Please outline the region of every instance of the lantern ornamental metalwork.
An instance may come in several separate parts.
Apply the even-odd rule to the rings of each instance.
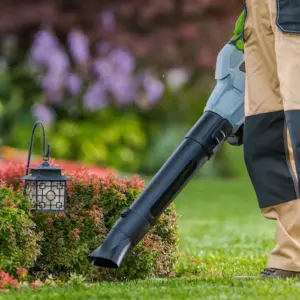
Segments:
[[[32,202],[36,211],[47,212],[63,212],[66,210],[67,188],[67,181],[71,180],[61,174],[62,168],[53,166],[48,162],[50,155],[50,148],[49,144],[46,151],[46,142],[44,126],[39,120],[34,126],[32,132],[26,170],[26,176],[20,178],[25,181],[24,183],[24,193],[28,200]],[[43,136],[43,158],[44,162],[39,166],[30,168],[30,164],[33,142],[34,133],[38,125],[41,125]]]

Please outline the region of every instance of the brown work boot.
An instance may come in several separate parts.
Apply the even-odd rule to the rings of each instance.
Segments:
[[[290,271],[272,268],[267,268],[258,276],[238,276],[234,278],[237,279],[269,279],[267,278],[274,279],[282,279],[291,278],[300,277],[300,272]]]

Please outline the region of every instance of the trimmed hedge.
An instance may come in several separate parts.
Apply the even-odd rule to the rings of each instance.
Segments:
[[[0,185],[0,269],[14,275],[16,275],[19,268],[23,267],[28,268],[34,265],[35,260],[40,253],[40,248],[41,234],[37,232],[35,223],[33,221],[30,212],[30,206],[28,202],[24,200],[23,195],[18,192],[14,192],[2,183]]]
[[[24,210],[23,214],[29,217],[32,224],[36,224],[35,235],[43,237],[39,241],[36,249],[40,248],[40,252],[33,266],[29,268],[29,274],[32,279],[47,279],[50,275],[56,278],[65,279],[74,274],[83,275],[90,281],[113,281],[150,278],[171,276],[173,268],[177,258],[178,241],[178,229],[177,220],[178,216],[173,205],[168,208],[148,234],[124,260],[122,266],[118,269],[112,269],[96,268],[88,263],[87,256],[90,252],[99,246],[119,216],[121,211],[132,203],[144,188],[144,183],[136,176],[123,180],[111,175],[101,178],[85,170],[67,174],[72,179],[68,184],[67,213],[46,213]],[[24,167],[11,165],[0,172],[0,179],[4,180],[16,191],[22,190],[22,185],[18,179],[26,172]],[[26,206],[27,200],[20,201]]]

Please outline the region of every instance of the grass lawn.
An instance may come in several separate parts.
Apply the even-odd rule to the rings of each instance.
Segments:
[[[250,274],[256,275],[264,268],[268,253],[275,245],[274,241],[275,223],[264,219],[260,215],[255,196],[247,177],[232,181],[205,179],[194,179],[176,199],[177,210],[180,214],[181,250],[184,254],[183,260],[190,261],[190,257],[193,256],[194,263],[189,262],[192,271],[197,271],[199,275],[167,280],[154,280],[115,284],[101,284],[88,288],[51,288],[38,291],[13,292],[0,294],[0,299],[6,300],[15,299],[32,299],[124,299],[300,299],[300,286],[296,280],[260,281],[241,281],[233,280],[233,276],[237,275]],[[186,264],[182,262],[179,268],[184,273]]]

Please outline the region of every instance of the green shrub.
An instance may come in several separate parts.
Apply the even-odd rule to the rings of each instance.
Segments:
[[[176,260],[176,256],[178,244],[178,229],[177,220],[178,216],[175,210],[175,205],[170,205],[160,217],[154,226],[142,241],[126,256],[120,269],[110,272],[114,278],[121,280],[165,276],[171,275]],[[103,208],[104,220],[109,231],[119,217],[121,211],[130,205],[136,199],[143,187],[143,183],[136,177],[126,180],[120,181],[115,178],[110,177],[105,185],[108,183],[109,189],[103,189],[100,200],[100,204]]]
[[[172,204],[159,219],[157,223],[142,241],[125,258],[123,263],[123,267],[116,271],[114,271],[115,277],[119,279],[135,279],[140,278],[145,279],[151,277],[167,277],[171,276],[177,259],[178,241],[177,215],[174,210],[174,206]]]
[[[40,235],[36,233],[34,223],[30,218],[30,206],[28,202],[24,200],[23,195],[18,192],[13,192],[10,188],[6,187],[1,182],[0,189],[0,269],[11,274],[16,275],[18,268],[23,267],[27,268],[33,265],[35,260],[40,253],[39,248]]]
[[[37,230],[44,235],[41,244],[41,254],[34,266],[30,271],[31,275],[37,278],[44,279],[51,275],[58,278],[68,278],[72,273],[81,274],[87,276],[91,273],[95,272],[94,267],[88,263],[87,258],[88,253],[102,242],[107,232],[103,219],[102,208],[98,205],[99,199],[99,187],[95,179],[87,180],[83,180],[83,176],[77,173],[72,175],[72,182],[69,189],[66,213],[57,213],[47,214],[40,212],[33,213],[33,218],[37,226]]]
[[[100,245],[111,228],[119,217],[121,211],[130,205],[138,196],[144,188],[144,183],[136,176],[129,179],[121,180],[112,175],[102,179],[85,170],[66,174],[72,179],[68,184],[67,212],[63,213],[51,213],[32,212],[32,219],[36,225],[36,232],[43,237],[39,244],[41,253],[35,262],[34,266],[29,269],[29,275],[35,279],[45,279],[51,275],[56,278],[65,279],[73,274],[82,275],[90,281],[139,279],[152,277],[169,276],[172,272],[175,264],[178,245],[178,231],[177,220],[178,216],[173,204],[162,214],[153,228],[131,253],[126,256],[121,267],[115,271],[102,268],[97,268],[88,263],[87,255]],[[0,179],[5,179],[10,185],[18,190],[22,189],[22,185],[18,184],[18,178],[23,175],[24,169],[13,165],[9,165],[0,172]],[[24,207],[23,214],[30,215],[29,208]]]
[[[48,215],[41,213],[35,213],[34,217],[38,230],[43,233],[42,252],[31,272],[42,279],[50,274],[56,277],[69,277],[72,273],[84,275],[89,281],[140,279],[155,276],[165,276],[171,273],[175,260],[177,242],[177,215],[172,206],[161,217],[157,224],[147,236],[124,260],[122,267],[116,270],[109,270],[92,266],[87,262],[87,255],[101,244],[109,230],[118,218],[121,211],[132,203],[142,190],[144,184],[136,177],[126,180],[120,180],[112,176],[102,179],[84,171],[67,175],[72,177],[68,189],[68,195],[67,212]]]

